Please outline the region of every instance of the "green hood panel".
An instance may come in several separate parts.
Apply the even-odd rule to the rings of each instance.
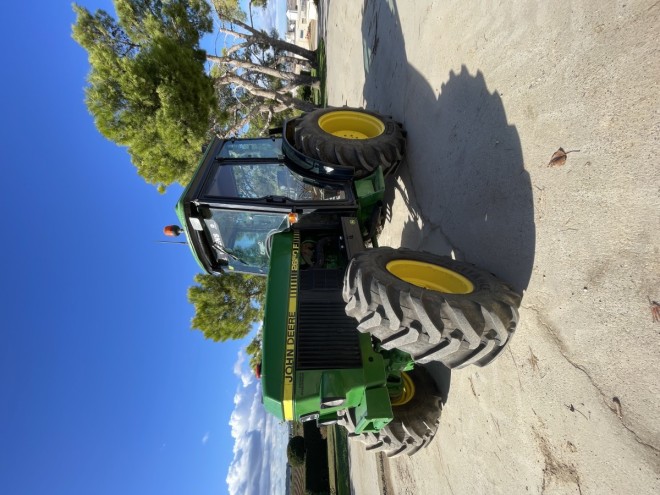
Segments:
[[[263,327],[262,374],[262,383],[263,403],[266,410],[280,419],[293,420],[295,342],[298,281],[298,257],[300,242],[299,232],[284,232],[273,236],[269,274],[267,287]]]

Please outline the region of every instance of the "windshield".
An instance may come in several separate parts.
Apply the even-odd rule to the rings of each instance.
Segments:
[[[224,163],[218,166],[210,176],[205,185],[205,195],[212,197],[224,197],[248,199],[259,199],[273,197],[285,197],[293,201],[320,200],[332,201],[345,200],[346,196],[343,185],[328,185],[320,187],[305,182],[303,178],[280,163],[240,163]]]
[[[282,142],[281,138],[267,138],[263,139],[244,139],[232,141],[226,141],[217,156],[217,158],[277,158],[282,155]]]
[[[246,272],[264,274],[268,272],[268,265],[272,235],[288,228],[288,217],[286,213],[270,213],[229,210],[212,208],[208,210],[204,223],[206,234],[214,248],[218,259],[227,259],[229,263],[229,269]]]

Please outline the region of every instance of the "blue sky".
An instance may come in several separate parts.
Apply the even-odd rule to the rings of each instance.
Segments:
[[[210,494],[239,493],[247,487],[245,461],[275,464],[282,447],[281,426],[263,415],[258,399],[258,383],[252,379],[239,350],[246,342],[211,343],[189,327],[194,312],[185,295],[198,269],[185,246],[160,244],[162,226],[176,222],[173,208],[182,188],[172,187],[162,196],[136,174],[126,151],[105,140],[96,130],[83,102],[83,88],[88,68],[86,53],[69,36],[74,17],[69,1],[11,2],[4,6],[2,38],[5,73],[0,82],[3,101],[1,142],[3,179],[2,209],[5,213],[1,263],[0,392],[0,494]],[[265,484],[282,485],[275,465],[271,476],[252,481],[255,492],[270,493]],[[102,8],[113,12],[110,0],[80,0],[91,11]],[[265,454],[261,442],[272,445]]]

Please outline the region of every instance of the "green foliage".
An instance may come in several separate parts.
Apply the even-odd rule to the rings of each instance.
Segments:
[[[201,330],[206,338],[216,341],[223,341],[243,338],[250,332],[252,324],[259,322],[263,317],[263,300],[265,293],[265,277],[237,274],[225,274],[220,276],[199,274],[194,278],[197,284],[188,289],[188,299],[195,307],[195,315],[192,321],[192,327]]]
[[[327,73],[325,46],[324,40],[321,38],[318,45],[317,52],[317,68],[312,69],[312,75],[318,78],[320,82],[320,90],[312,90],[312,100],[314,104],[320,107],[327,107],[327,91],[326,87]]]
[[[245,21],[247,17],[245,12],[241,8],[239,4],[238,0],[212,0],[213,5],[218,15],[221,19],[225,19],[229,20],[234,19],[241,21]]]
[[[312,95],[312,88],[309,86],[302,86],[297,90],[297,94],[296,95],[299,99],[307,101],[313,102]]]
[[[301,436],[293,436],[289,441],[287,448],[287,457],[288,463],[292,466],[302,466],[305,461],[305,455],[306,451],[305,446],[305,439]]]
[[[315,494],[328,493],[330,488],[329,481],[328,453],[327,448],[327,440],[323,439],[319,429],[314,422],[303,422],[303,428],[306,450],[305,469],[306,489],[310,490]]]
[[[338,495],[348,495],[351,493],[350,482],[350,472],[348,442],[348,433],[346,429],[338,425],[332,425],[328,427],[328,434],[327,439],[329,460],[334,458],[334,462],[329,462],[329,474],[331,481],[331,493],[333,493],[332,486],[332,478],[334,475],[335,481],[335,493]]]
[[[253,370],[256,366],[262,362],[262,335],[260,331],[246,348],[246,352],[250,357],[249,365]]]
[[[202,0],[115,0],[117,20],[101,9],[92,14],[82,6],[73,5],[77,18],[73,28],[73,37],[88,53],[91,69],[86,90],[86,103],[98,129],[105,137],[119,145],[126,146],[138,173],[148,182],[163,188],[174,182],[186,183],[195,167],[201,146],[205,140],[216,98],[212,80],[204,71],[205,53],[199,46],[200,37],[213,28],[209,5]]]
[[[268,130],[272,128],[278,128],[283,126],[285,120],[293,118],[301,114],[300,111],[293,109],[288,109],[283,111],[273,114],[269,120],[266,119],[264,115],[260,113],[255,115],[249,120],[247,128],[241,135],[241,137],[252,138],[263,137],[268,134]]]
[[[230,20],[235,19],[241,21],[246,21],[247,17],[246,12],[242,10],[238,0],[212,0],[212,3],[219,17],[222,19]],[[269,0],[249,0],[249,6],[265,9]]]

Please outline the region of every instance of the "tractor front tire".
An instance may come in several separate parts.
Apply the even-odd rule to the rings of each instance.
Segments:
[[[350,410],[340,422],[349,432],[349,437],[363,443],[367,451],[384,453],[389,457],[395,457],[403,454],[412,455],[429,444],[435,435],[439,425],[442,408],[442,401],[434,380],[425,369],[417,366],[408,374],[414,384],[415,388],[414,396],[407,403],[392,407],[394,416],[392,421],[377,433],[368,433],[356,434],[354,411]]]
[[[405,151],[405,137],[399,124],[392,119],[367,110],[350,108],[326,108],[313,111],[303,116],[295,129],[295,147],[308,157],[333,164],[354,167],[354,177],[359,179],[372,173],[381,165],[384,175],[394,169],[403,158]]]
[[[371,334],[383,349],[397,349],[409,353],[418,364],[438,361],[450,368],[459,368],[472,364],[484,367],[500,354],[516,330],[521,296],[493,275],[470,264],[456,261],[450,258],[401,248],[382,247],[365,251],[353,258],[346,272],[343,291],[347,314],[357,319],[359,331]]]

